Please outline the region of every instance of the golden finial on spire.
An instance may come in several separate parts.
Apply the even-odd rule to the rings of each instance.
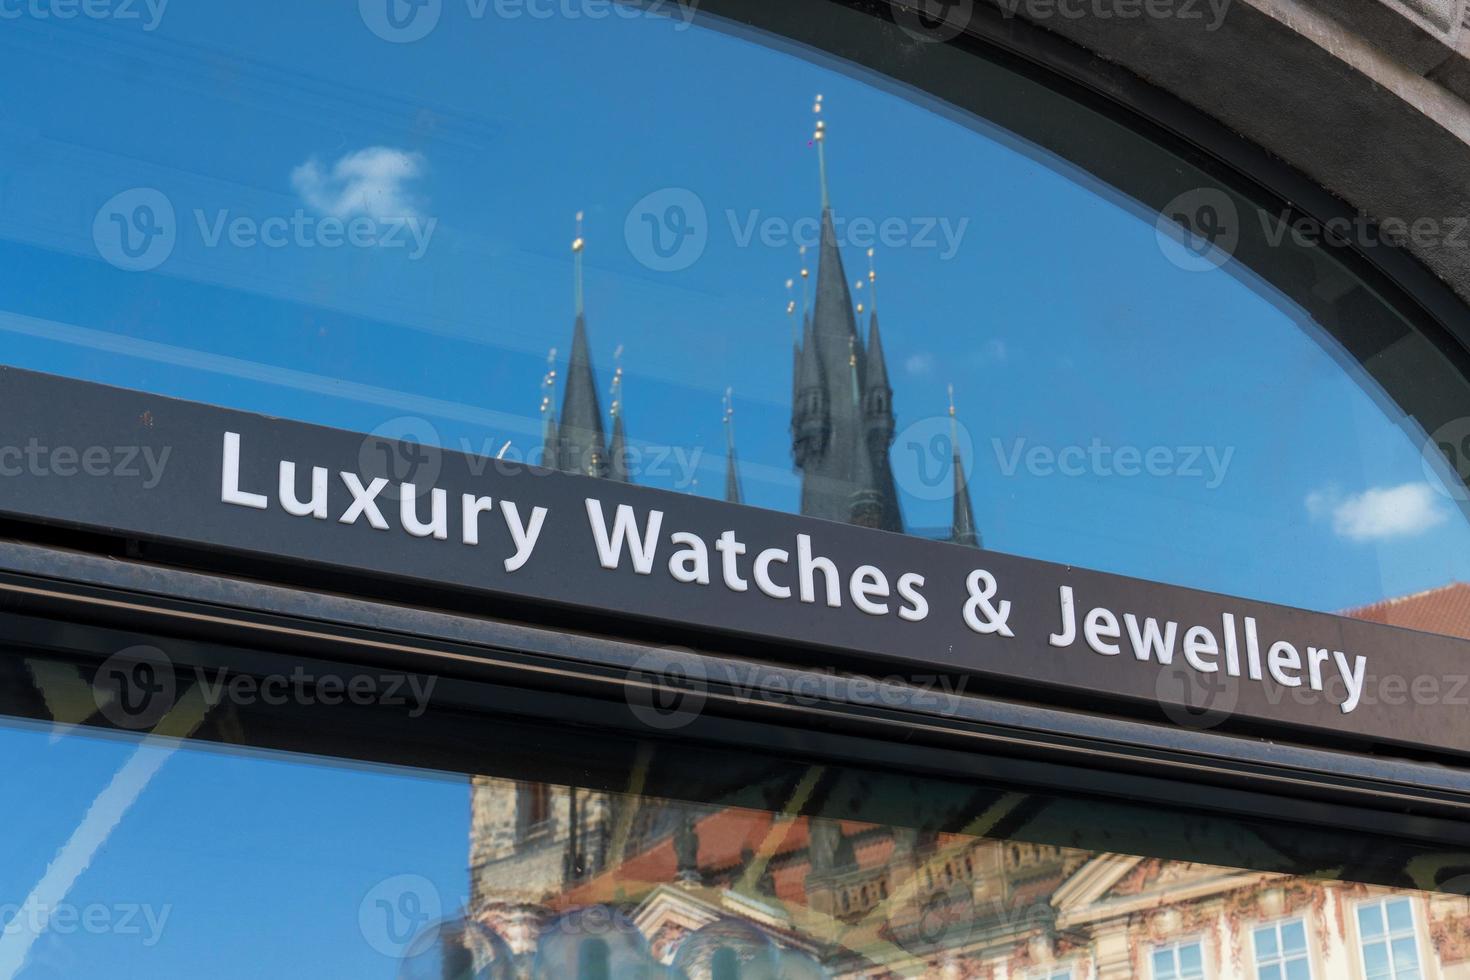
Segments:
[[[554,401],[556,377],[555,363],[557,349],[553,346],[549,351],[547,358],[547,368],[543,376],[541,387],[542,395],[540,411],[543,416],[555,410]]]
[[[823,210],[829,208],[829,200],[824,148],[826,127],[823,119],[818,118],[815,123],[813,141],[817,147],[819,162],[819,175],[820,179]],[[823,109],[823,96],[819,94],[815,99],[813,110],[814,114],[820,117]]]
[[[869,262],[868,280],[870,285],[870,303],[874,311],[876,311],[876,275],[874,258],[875,254],[875,250],[870,247],[867,251],[867,255]]]
[[[849,354],[849,364],[853,404],[858,405],[860,398],[856,350],[857,338],[850,334],[848,338]]]
[[[802,290],[801,311],[804,324],[808,311],[808,285],[810,274],[805,258],[808,246],[803,245],[798,248],[801,264],[800,275],[802,282]]]
[[[621,363],[624,347],[620,343],[613,353],[615,368],[611,388],[611,396],[610,415],[615,421],[620,414],[622,401],[623,370]]]
[[[582,315],[584,311],[583,288],[583,273],[582,256],[585,246],[585,241],[583,235],[583,222],[584,214],[581,210],[575,214],[576,232],[572,245],[572,250],[574,254],[574,285],[575,307],[577,315]]]

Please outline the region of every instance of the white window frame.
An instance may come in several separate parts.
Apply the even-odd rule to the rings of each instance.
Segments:
[[[1304,915],[1291,915],[1262,921],[1250,926],[1253,964],[1254,968],[1253,976],[1259,977],[1259,970],[1262,965],[1259,949],[1256,945],[1255,933],[1259,930],[1271,928],[1276,931],[1278,950],[1276,962],[1283,966],[1282,973],[1284,979],[1286,958],[1282,953],[1284,946],[1282,942],[1281,929],[1286,923],[1301,922],[1306,940],[1304,955],[1307,963],[1309,980],[1316,976],[1311,959],[1311,933]]]
[[[1148,950],[1149,975],[1152,980],[1158,980],[1154,967],[1154,957],[1158,952],[1169,951],[1174,954],[1175,974],[1179,973],[1177,968],[1179,963],[1178,951],[1187,946],[1196,945],[1200,947],[1200,957],[1203,976],[1208,980],[1210,971],[1206,956],[1206,946],[1202,937],[1195,936],[1150,946]]]
[[[1421,977],[1425,977],[1425,959],[1418,932],[1419,918],[1413,898],[1403,895],[1388,895],[1357,902],[1353,908],[1354,915],[1353,924],[1357,933],[1360,968],[1364,977],[1369,976],[1366,961],[1366,940],[1357,914],[1360,909],[1371,906],[1380,906],[1385,930],[1381,940],[1385,943],[1389,957],[1391,978],[1399,972],[1394,961],[1392,939],[1396,935],[1389,925],[1386,905],[1391,902],[1403,901],[1408,904],[1411,920],[1407,934],[1413,939],[1416,959],[1416,967]]]
[[[1061,978],[1065,980],[1073,980],[1075,975],[1073,965],[1069,963],[1055,965],[1051,967],[1036,969],[1027,974],[1028,980],[1057,980]]]

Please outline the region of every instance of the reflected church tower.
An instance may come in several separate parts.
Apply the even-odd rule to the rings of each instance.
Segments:
[[[859,336],[857,318],[862,309],[855,311],[836,234],[828,186],[825,151],[826,135],[822,96],[817,95],[813,108],[816,119],[813,141],[817,149],[821,195],[821,214],[814,305],[809,314],[804,311],[802,338],[794,353],[794,397],[791,427],[793,459],[802,476],[800,514],[902,533],[903,523],[894,482],[889,452],[896,427],[876,308],[872,311],[867,343]],[[869,281],[876,285],[876,274],[870,266]],[[804,284],[810,272],[803,268]]]

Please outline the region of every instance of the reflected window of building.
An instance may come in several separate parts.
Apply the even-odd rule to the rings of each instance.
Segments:
[[[1151,957],[1153,980],[1202,980],[1205,976],[1202,946],[1199,940],[1190,940],[1155,949]]]
[[[1253,937],[1258,980],[1311,980],[1310,962],[1307,950],[1305,925],[1302,919],[1298,918],[1256,927]]]
[[[1421,976],[1413,910],[1410,899],[1399,897],[1365,903],[1357,907],[1357,919],[1361,939],[1364,970],[1367,980],[1416,980]]]

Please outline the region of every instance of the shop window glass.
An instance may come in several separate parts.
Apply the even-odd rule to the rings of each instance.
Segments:
[[[520,16],[523,5],[365,3],[319,9],[297,4],[257,21],[228,8],[166,9],[149,31],[122,20],[13,18],[0,41],[0,86],[14,93],[0,122],[0,328],[7,364],[365,432],[400,480],[426,466],[422,443],[1141,577],[1445,633],[1468,635],[1470,390],[1441,331],[1343,249],[1303,243],[1298,216],[1236,192],[1180,154],[1032,79],[947,45],[921,42],[870,12],[812,0],[786,5],[809,32],[790,43],[694,4],[617,4],[615,17]],[[882,36],[912,75],[900,86],[853,58]],[[379,14],[386,4],[425,30],[411,42]],[[909,181],[916,155],[960,180]],[[555,85],[526,82],[556,64]]]
[[[1260,927],[1253,930],[1256,968],[1258,980],[1311,980],[1310,962],[1306,944],[1306,931],[1303,919],[1293,919]]]
[[[1196,940],[1172,945],[1154,950],[1151,957],[1153,980],[1197,980],[1204,977],[1202,944]]]
[[[1365,972],[1369,980],[1417,980],[1421,975],[1418,946],[1411,901],[1406,898],[1394,898],[1358,905],[1357,918]]]

